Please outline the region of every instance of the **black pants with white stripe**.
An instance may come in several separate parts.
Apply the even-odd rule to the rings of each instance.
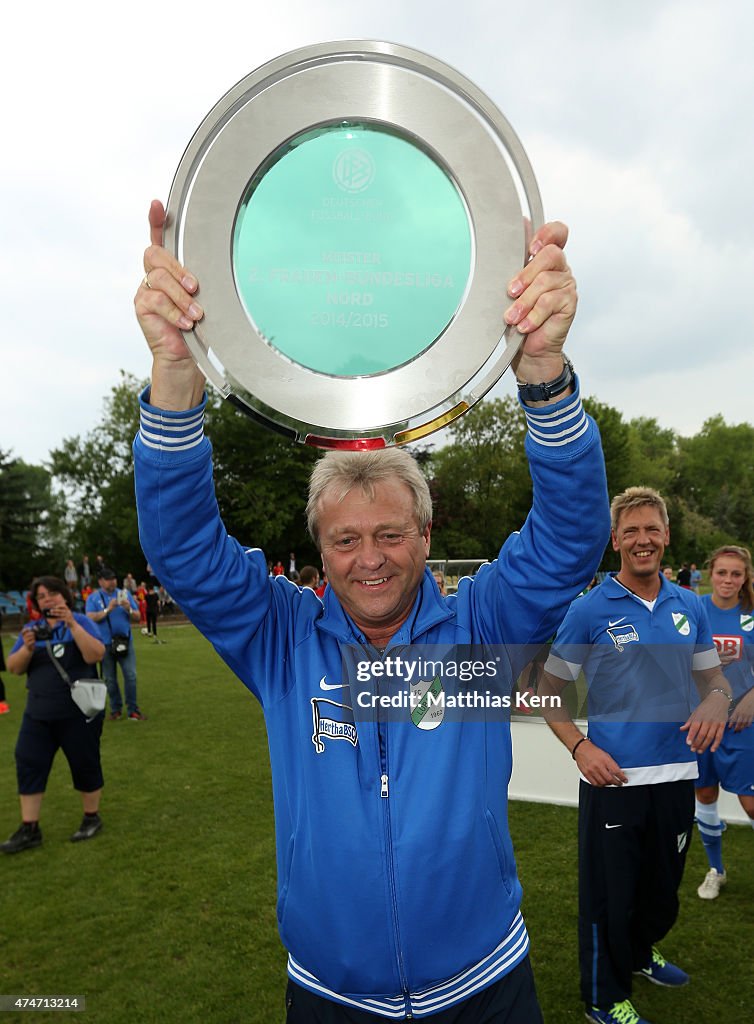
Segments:
[[[492,985],[468,999],[448,1009],[421,1019],[421,1024],[542,1024],[543,1020],[537,999],[530,962],[527,956],[516,968]],[[287,1024],[385,1024],[387,1018],[363,1010],[350,1008],[317,995],[289,980],[286,994]]]
[[[652,946],[665,936],[678,917],[678,893],[691,836],[694,813],[694,782],[685,780],[660,784],[618,787],[595,787],[581,781],[579,804],[579,948],[582,998],[586,1004],[604,1009],[631,997],[632,973],[650,964]]]

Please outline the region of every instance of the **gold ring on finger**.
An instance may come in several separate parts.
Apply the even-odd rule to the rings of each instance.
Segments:
[[[146,286],[149,290],[152,287],[149,281],[149,270],[145,275],[143,279],[142,284]]]

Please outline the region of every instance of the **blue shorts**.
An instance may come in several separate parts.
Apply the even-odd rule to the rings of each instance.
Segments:
[[[714,754],[709,750],[698,756],[699,777],[693,785],[698,788],[720,785],[730,794],[754,796],[754,726],[750,726],[738,733],[727,728],[719,748]]]

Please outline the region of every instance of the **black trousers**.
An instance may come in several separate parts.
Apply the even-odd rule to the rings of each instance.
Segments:
[[[632,972],[650,964],[652,946],[666,935],[678,916],[678,894],[692,831],[694,812],[694,790],[692,780],[621,788],[592,786],[581,781],[579,804],[579,940],[581,992],[584,1003],[605,1009],[631,996]]]
[[[542,1024],[543,1020],[537,999],[531,966],[528,955],[514,970],[476,995],[436,1014],[421,1018],[421,1024]],[[286,995],[287,1016],[285,1024],[381,1024],[386,1024],[387,1018],[365,1011],[348,1007],[319,996],[289,980]]]
[[[37,720],[24,713],[15,749],[18,789],[19,794],[28,795],[44,792],[56,752],[61,748],[68,761],[74,788],[82,792],[94,792],[104,786],[100,755],[100,740],[104,716],[102,712],[89,723],[78,711],[72,717],[54,720]]]

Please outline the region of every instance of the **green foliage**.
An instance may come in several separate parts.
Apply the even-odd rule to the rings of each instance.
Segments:
[[[85,438],[68,438],[50,456],[55,493],[50,494],[48,470],[0,460],[2,526],[0,530],[0,573],[7,586],[24,584],[31,575],[30,567],[60,570],[63,558],[100,553],[120,572],[143,572],[144,560],[138,544],[130,446],[138,425],[137,395],[142,384],[124,373],[105,401],[102,423]],[[677,567],[682,561],[702,563],[712,549],[724,541],[754,545],[754,525],[749,511],[754,507],[754,427],[748,424],[729,425],[719,416],[708,420],[699,434],[685,439],[648,417],[626,420],[618,410],[590,396],[584,403],[601,430],[610,495],[636,484],[656,487],[666,498],[671,516],[671,541],[666,560]],[[435,505],[432,550],[434,557],[495,557],[503,538],[521,526],[530,508],[531,484],[523,446],[525,420],[516,400],[509,397],[484,401],[449,426],[438,449],[420,448],[414,451],[430,483]],[[217,498],[227,529],[243,543],[261,546],[271,560],[287,562],[288,552],[295,551],[298,565],[320,561],[306,532],[304,514],[308,477],[317,453],[265,429],[210,390],[207,408],[207,430],[213,444]],[[601,568],[616,568],[615,554],[608,548]],[[57,508],[64,501],[65,515]]]
[[[643,417],[628,421],[629,433],[631,481],[627,486],[636,485],[653,487],[665,495],[671,495],[676,485],[679,439],[672,430],[660,427],[656,419]]]
[[[279,557],[287,569],[289,552],[296,552],[298,567],[308,563],[319,564],[319,557],[307,534],[304,514],[309,474],[318,454],[313,448],[297,444],[258,424],[213,392],[208,398],[206,418],[207,432],[213,446],[215,484],[218,502],[228,532],[242,542],[263,548],[268,558],[275,562]]]
[[[102,554],[106,563],[122,574],[131,571],[140,576],[144,575],[145,563],[138,541],[131,445],[138,426],[138,394],[142,386],[132,375],[121,373],[121,382],[113,388],[105,400],[102,421],[86,438],[75,437],[64,440],[61,447],[50,452],[52,472],[64,495],[67,513],[63,542],[78,565],[79,556],[88,553],[93,564],[94,554]]]
[[[709,516],[721,531],[742,541],[753,537],[752,512],[754,505],[754,426],[749,424],[727,425],[720,415],[706,421],[700,433],[691,438],[681,439],[680,450],[678,492],[686,497],[690,507]]]
[[[218,502],[228,531],[243,542],[263,547],[273,559],[281,558],[287,566],[288,552],[295,551],[299,566],[318,557],[307,536],[303,513],[308,475],[316,453],[312,449],[296,445],[250,420],[213,391],[208,394],[207,431],[213,443],[215,475]],[[141,577],[146,564],[139,545],[131,445],[139,425],[138,394],[145,384],[124,373],[105,401],[102,422],[86,438],[72,437],[51,453],[52,471],[65,496],[67,515],[61,541],[77,560],[80,553],[99,554],[120,574],[130,571]]]
[[[612,495],[619,493],[636,482],[632,460],[631,426],[624,421],[621,413],[612,407],[600,402],[593,398],[584,399],[584,408],[594,419],[600,431],[605,459],[608,493]]]
[[[0,590],[24,589],[33,576],[62,566],[61,558],[62,552],[56,541],[61,517],[60,503],[52,491],[52,482],[50,472],[43,467],[29,465],[0,450]]]
[[[432,455],[425,471],[429,475],[435,508],[432,542],[433,557],[494,558],[504,538],[522,525],[531,504],[531,482],[524,450],[525,420],[517,402],[512,397],[482,402],[448,428],[453,441]]]

